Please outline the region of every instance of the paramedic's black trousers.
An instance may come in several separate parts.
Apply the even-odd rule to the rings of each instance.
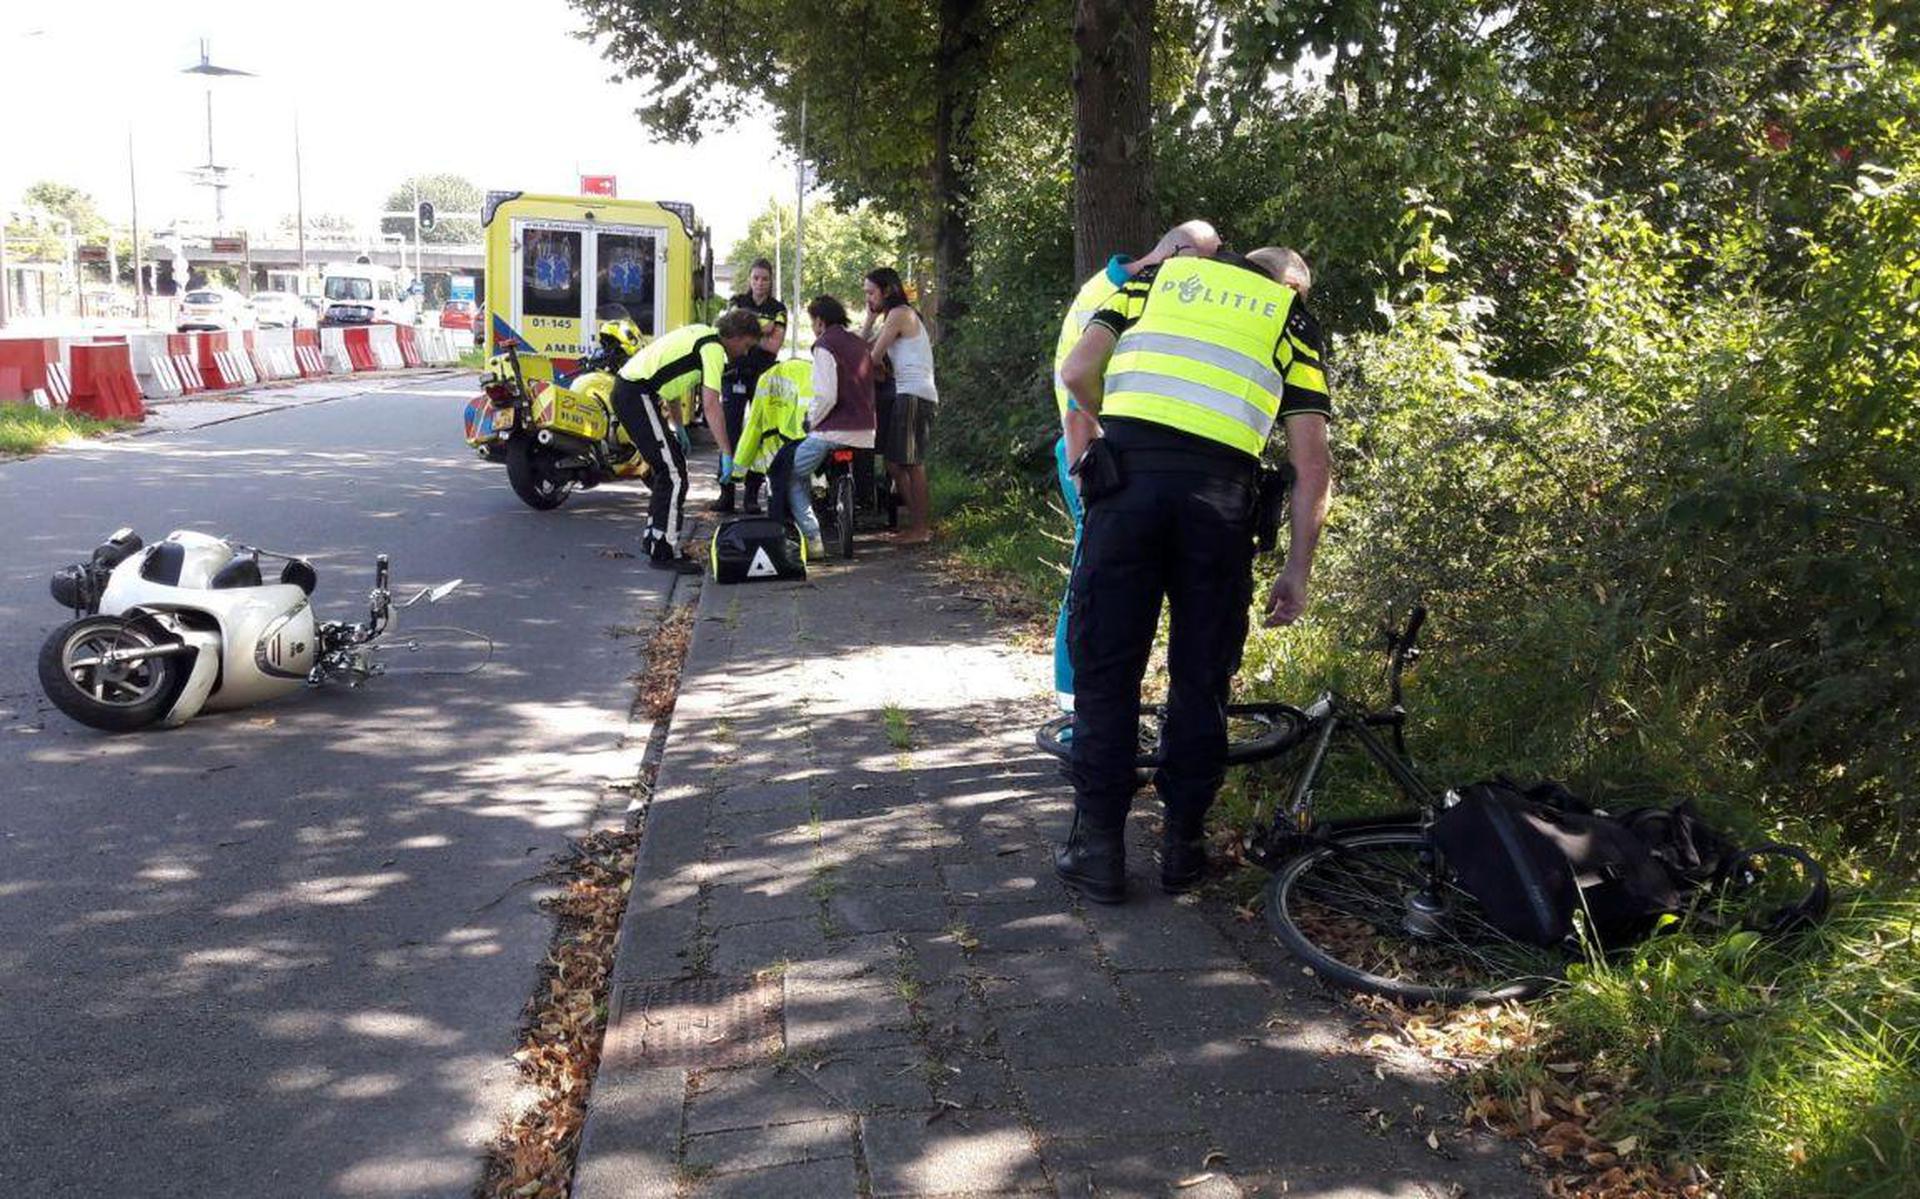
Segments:
[[[612,397],[617,416],[650,468],[651,494],[648,525],[642,539],[642,548],[653,558],[674,557],[679,551],[688,481],[684,449],[662,413],[660,399],[638,383],[617,378]]]
[[[749,348],[743,357],[730,363],[723,378],[722,395],[722,410],[729,444],[738,446],[744,427],[746,414],[760,376],[778,362],[777,358],[757,345]],[[750,509],[757,501],[760,490],[768,477],[758,472],[746,471],[746,503]],[[723,502],[731,509],[734,493],[733,462],[723,457],[722,465],[726,472],[720,480]]]
[[[1162,732],[1165,765],[1155,775],[1170,823],[1181,836],[1195,837],[1224,777],[1227,734],[1225,708],[1248,630],[1256,477],[1251,457],[1242,475],[1217,460],[1195,461],[1166,453],[1121,454],[1122,488],[1090,504],[1070,586],[1068,640],[1075,680],[1075,706],[1070,775],[1079,812],[1097,827],[1123,823],[1135,789],[1141,687],[1164,596],[1170,613],[1168,712]]]

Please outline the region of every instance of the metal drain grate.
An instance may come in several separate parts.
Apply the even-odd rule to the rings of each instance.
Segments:
[[[778,979],[763,981],[747,978],[708,978],[630,983],[620,987],[603,1046],[603,1063],[616,1067],[639,1068],[661,1066],[722,1068],[766,1060],[783,1048],[781,984]]]

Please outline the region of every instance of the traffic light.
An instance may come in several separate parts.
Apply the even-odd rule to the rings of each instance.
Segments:
[[[435,223],[435,215],[433,206],[431,202],[423,201],[418,204],[417,219],[419,228],[423,232],[433,230]]]

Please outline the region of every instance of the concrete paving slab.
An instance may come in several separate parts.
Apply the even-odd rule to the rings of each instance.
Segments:
[[[686,1108],[687,1147],[678,1162],[681,1194],[850,1196],[1143,1195],[1236,1199],[1254,1188],[1380,1186],[1384,1195],[1471,1178],[1484,1194],[1525,1194],[1532,1183],[1505,1155],[1474,1162],[1440,1157],[1414,1135],[1375,1136],[1364,1113],[1371,1103],[1411,1112],[1404,1083],[1374,1077],[1341,1009],[1271,970],[1241,930],[1154,889],[1151,822],[1142,819],[1132,838],[1136,894],[1119,909],[1082,904],[1051,875],[1050,840],[1064,827],[1068,800],[1053,764],[1033,750],[1027,730],[1048,714],[1046,660],[1008,648],[1006,632],[913,557],[876,545],[797,588],[707,588],[665,760],[659,796],[700,786],[713,811],[705,839],[677,834],[645,863],[681,898],[688,879],[698,882],[698,944],[686,967],[697,974],[774,968],[785,982],[784,1043],[776,1064],[703,1075]],[[890,743],[885,712],[907,714],[909,744]],[[837,1155],[837,1127],[853,1129],[854,1157]]]

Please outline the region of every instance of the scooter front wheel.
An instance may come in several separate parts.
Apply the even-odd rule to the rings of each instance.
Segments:
[[[174,703],[186,677],[178,657],[163,655],[115,661],[115,652],[162,649],[170,643],[138,624],[115,616],[92,616],[73,621],[55,630],[44,643],[38,659],[39,680],[50,702],[75,721],[106,732],[132,732],[158,721]]]

